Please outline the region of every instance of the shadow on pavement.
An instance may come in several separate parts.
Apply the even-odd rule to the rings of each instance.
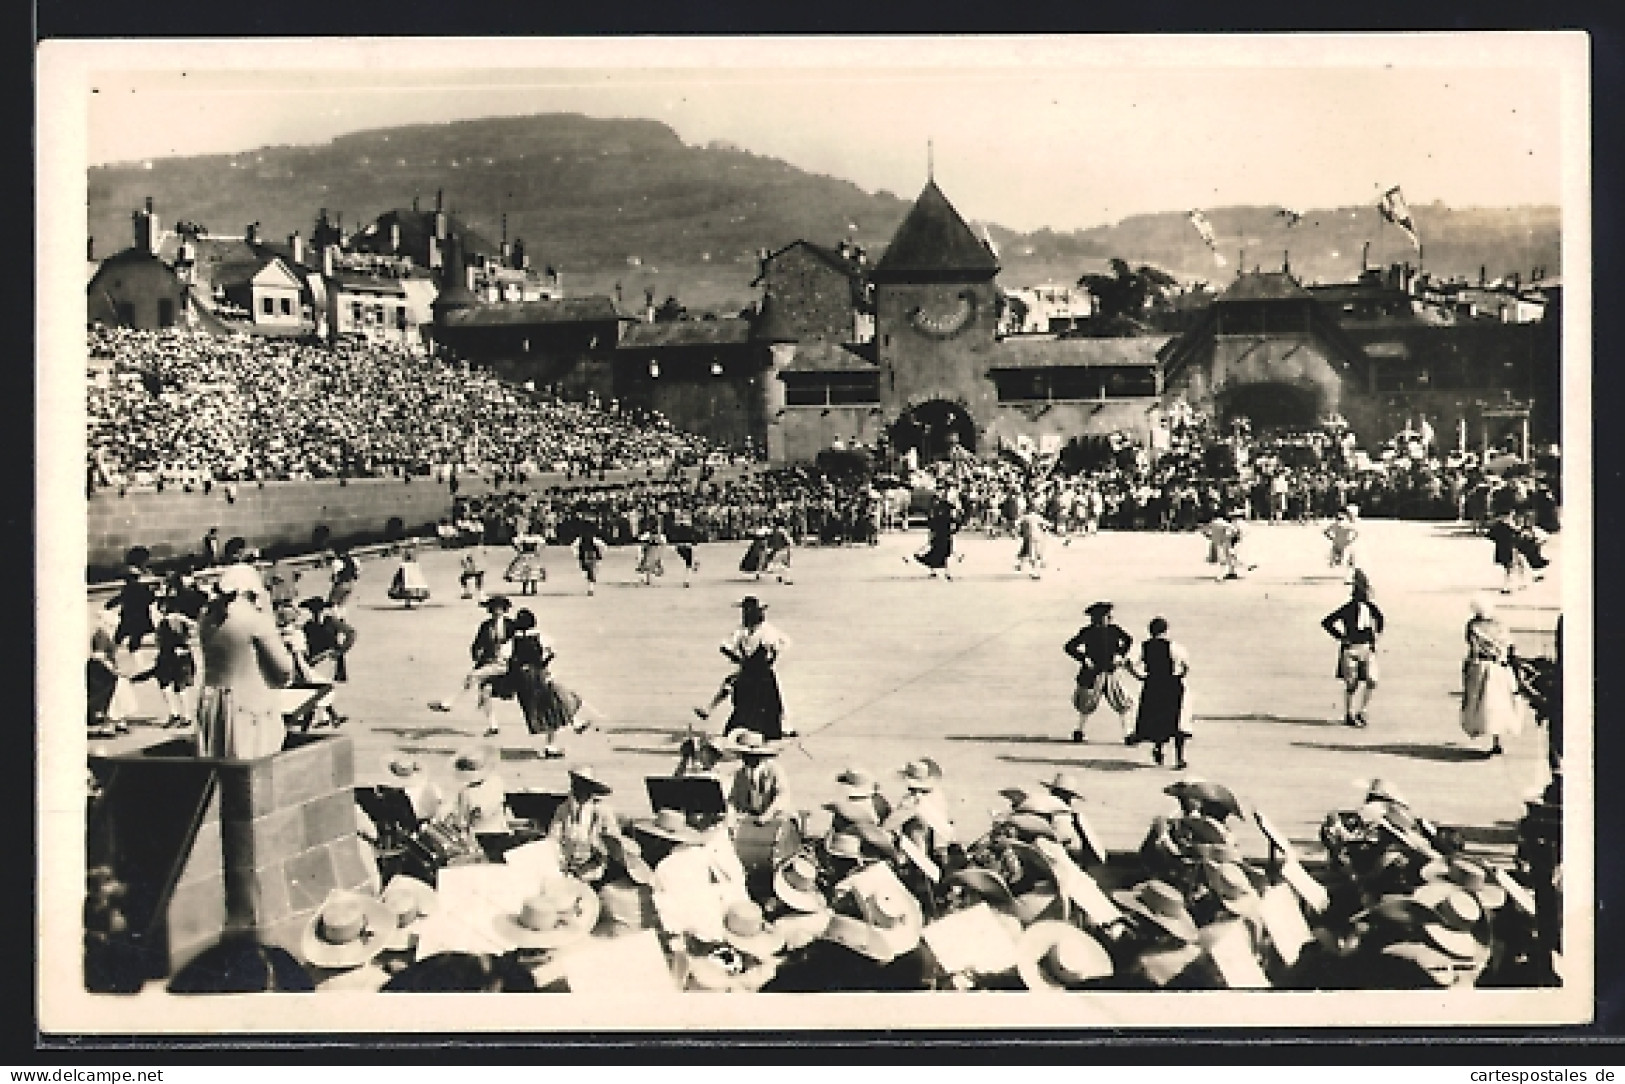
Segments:
[[[1043,735],[945,735],[946,740],[954,742],[970,742],[1000,744],[1050,744],[1069,745],[1073,744],[1068,736],[1062,735],[1053,736]]]
[[[420,727],[387,727],[375,726],[371,728],[374,733],[390,734],[406,740],[420,741],[430,738],[444,736],[458,737],[467,736],[468,732],[460,729],[440,726]]]
[[[1336,726],[1341,725],[1341,721],[1321,718],[1287,717],[1264,713],[1247,714],[1210,715],[1204,714],[1195,716],[1195,722],[1259,722],[1319,727]]]
[[[1008,755],[1000,755],[997,759],[1009,763],[1050,765],[1071,768],[1078,768],[1112,772],[1134,771],[1157,766],[1148,762],[1144,763],[1124,760],[1033,757],[1027,757]]]
[[[1487,750],[1456,746],[1389,743],[1385,744],[1352,744],[1325,742],[1298,742],[1292,743],[1295,747],[1358,753],[1377,753],[1436,762],[1470,762],[1490,759]]]

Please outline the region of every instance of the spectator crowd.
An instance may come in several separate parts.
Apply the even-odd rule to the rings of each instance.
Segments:
[[[541,396],[477,370],[393,346],[341,340],[329,346],[295,340],[239,336],[223,338],[182,330],[144,331],[96,326],[89,330],[89,352],[93,373],[88,396],[88,464],[91,488],[152,485],[201,486],[228,482],[417,475],[458,467],[514,473],[553,471],[580,473],[704,461],[717,451],[702,437],[677,431],[659,414]]]

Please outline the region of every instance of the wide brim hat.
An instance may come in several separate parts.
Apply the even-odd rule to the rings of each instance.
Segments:
[[[1046,790],[1064,799],[1084,799],[1082,782],[1074,773],[1062,771],[1058,773],[1054,779],[1045,784]]]
[[[604,796],[613,793],[612,788],[600,779],[591,765],[579,765],[568,770],[568,774],[573,783],[578,782],[586,785],[593,795]]]
[[[759,960],[765,960],[782,952],[785,946],[784,936],[765,923],[760,907],[753,903],[737,903],[728,910],[723,921],[723,932],[727,943],[742,952]]]
[[[1033,791],[1026,791],[1014,805],[1015,812],[1019,814],[1035,815],[1045,817],[1069,812],[1071,807],[1047,788]]]
[[[497,757],[496,750],[486,746],[466,748],[455,754],[452,763],[452,775],[459,783],[466,786],[483,782],[494,770]]]
[[[1088,616],[1094,616],[1098,614],[1110,614],[1114,608],[1112,601],[1100,600],[1091,604],[1085,608],[1084,613]]]
[[[438,896],[434,888],[424,881],[409,874],[397,874],[386,884],[379,898],[390,910],[399,927],[402,915],[412,914],[411,922],[434,914],[438,908]],[[410,910],[402,910],[404,904]]]
[[[392,910],[379,899],[348,890],[334,890],[305,925],[300,942],[300,956],[310,966],[327,969],[348,969],[366,964],[385,948],[398,926]]]
[[[575,877],[559,876],[547,880],[538,894],[525,900],[517,913],[496,915],[493,926],[501,937],[521,948],[550,949],[562,947],[590,936],[598,921],[602,906],[597,895],[589,885]],[[537,925],[550,917],[553,925]]]
[[[692,844],[703,841],[703,834],[689,825],[681,810],[673,809],[663,809],[649,820],[635,822],[634,827],[638,831],[679,844]]]
[[[487,597],[479,605],[490,611],[501,611],[506,612],[512,608],[511,599],[505,595],[495,594]]]
[[[885,917],[889,924],[868,923],[868,948],[859,950],[876,960],[889,961],[912,950],[919,944],[924,928],[923,910],[919,900],[900,888],[893,888],[870,898],[864,911],[872,918]]]
[[[1022,838],[1028,840],[1039,838],[1058,840],[1058,835],[1052,823],[1046,818],[1033,813],[1017,812],[1008,817],[1004,822],[1014,828]]]
[[[764,613],[769,607],[756,596],[745,596],[734,604],[735,608],[748,612]]]
[[[796,855],[781,864],[775,871],[772,882],[773,890],[778,899],[796,911],[809,914],[816,913],[825,909],[827,904],[822,892],[817,887],[817,866],[804,855]]]
[[[1199,932],[1196,924],[1189,914],[1182,896],[1175,889],[1163,882],[1153,880],[1143,882],[1135,888],[1113,891],[1112,896],[1119,905],[1140,915],[1182,941],[1192,944],[1198,940]]]
[[[879,819],[873,802],[848,797],[825,803],[822,808],[829,811],[837,823],[850,824],[879,824]]]
[[[988,903],[998,910],[1008,911],[1013,907],[1014,897],[1006,881],[993,871],[978,867],[967,867],[956,871],[949,877],[948,884],[961,886],[979,899]]]
[[[1448,883],[1472,895],[1485,912],[1499,909],[1507,902],[1507,893],[1502,887],[1492,881],[1488,870],[1475,861],[1453,856],[1450,860],[1437,860],[1429,863],[1422,868],[1419,875],[1426,882]]]
[[[723,751],[742,756],[774,757],[780,754],[780,743],[767,740],[759,732],[741,728],[733,731],[722,739],[718,746]]]
[[[847,788],[850,794],[861,794],[865,796],[873,792],[877,784],[877,780],[867,771],[861,768],[850,767],[840,772],[835,781]]]
[[[1486,926],[1483,910],[1471,894],[1453,885],[1430,882],[1417,889],[1411,897],[1428,910],[1433,920],[1422,925],[1422,936],[1436,948],[1458,959],[1471,960],[1484,950],[1485,942],[1479,935],[1480,928]]]
[[[1031,991],[1053,991],[1078,988],[1092,981],[1112,977],[1115,969],[1109,953],[1095,937],[1068,922],[1046,920],[1033,923],[1021,935],[1016,945],[1017,971],[1025,987]]]
[[[927,758],[921,758],[906,765],[897,772],[905,781],[909,789],[925,791],[934,790],[942,777],[940,769]]]
[[[1244,867],[1236,863],[1210,864],[1205,869],[1207,882],[1215,897],[1223,908],[1233,914],[1257,921],[1262,919],[1262,899],[1252,879]]]
[[[327,603],[325,599],[319,596],[311,596],[300,601],[298,605],[303,608],[309,610],[314,614],[318,613],[327,608]]]
[[[1225,814],[1241,817],[1242,813],[1239,801],[1231,790],[1223,785],[1200,779],[1178,780],[1164,788],[1164,793],[1177,798],[1190,797],[1205,806],[1216,807],[1223,810]]]

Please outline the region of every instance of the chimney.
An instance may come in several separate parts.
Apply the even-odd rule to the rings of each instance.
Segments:
[[[643,318],[645,323],[653,323],[655,310],[654,301],[654,290],[650,288],[645,288],[645,306]]]
[[[443,242],[447,239],[448,232],[447,215],[442,211],[437,209],[434,221],[434,236],[439,240]]]
[[[437,237],[431,236],[427,239],[428,248],[427,252],[428,260],[428,267],[432,270],[441,268],[443,264],[441,247]]]
[[[150,215],[154,213],[154,204],[153,197],[147,196],[145,199],[145,212]]]
[[[132,212],[133,236],[134,247],[150,254],[156,255],[158,251],[159,241],[155,215],[152,210],[152,199],[148,196],[145,209]]]
[[[1364,272],[1369,265],[1369,255],[1370,241],[1366,240],[1363,244],[1362,249],[1361,271]]]
[[[475,278],[476,268],[471,264],[465,266],[463,270],[464,285],[472,291],[475,285]]]
[[[1290,275],[1291,271],[1290,264],[1290,255],[1289,250],[1283,250],[1283,261],[1282,270],[1284,274]]]
[[[329,244],[322,247],[322,272],[325,277],[331,278],[335,272],[335,260],[336,246]]]
[[[505,269],[510,269],[514,266],[512,258],[512,247],[505,238],[500,245],[500,266]]]
[[[288,244],[293,262],[297,265],[303,265],[305,258],[303,239],[297,230],[288,237]]]
[[[87,262],[95,262],[95,253],[94,236],[87,238]]]
[[[437,214],[442,213],[444,209],[443,194],[443,188],[437,189],[436,196],[435,210]]]
[[[528,269],[528,255],[522,238],[515,238],[512,253],[513,257],[512,261],[514,269],[523,270]]]
[[[1487,266],[1481,263],[1478,282],[1480,288],[1484,287],[1487,283]]]
[[[245,228],[244,237],[245,241],[250,244],[256,244],[260,241],[259,230],[259,223],[249,223]]]
[[[415,193],[412,202],[412,210],[415,215],[420,213],[419,206],[419,197]]]
[[[399,254],[401,245],[401,232],[399,222],[397,221],[391,223],[390,230],[390,250],[392,254]]]

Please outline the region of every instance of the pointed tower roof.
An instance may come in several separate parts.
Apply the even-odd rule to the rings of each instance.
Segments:
[[[903,221],[872,273],[877,280],[947,279],[977,281],[993,277],[1000,270],[996,258],[973,232],[932,179],[927,184]]]

